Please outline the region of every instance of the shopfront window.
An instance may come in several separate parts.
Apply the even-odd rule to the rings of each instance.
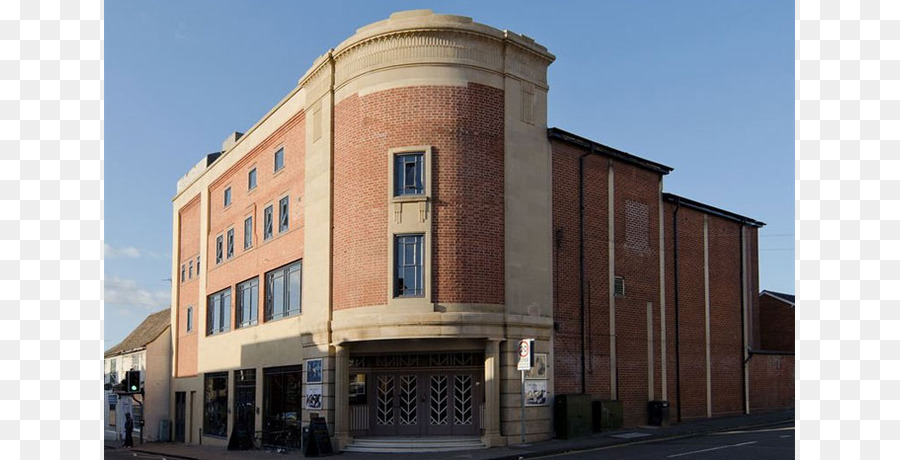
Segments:
[[[204,418],[203,431],[205,435],[223,437],[227,437],[227,414],[228,392],[228,372],[220,372],[218,373],[209,373],[205,374],[204,413]]]

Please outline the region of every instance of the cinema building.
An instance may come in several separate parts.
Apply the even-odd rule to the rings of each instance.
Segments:
[[[537,367],[528,374],[525,430],[528,443],[554,437],[554,399],[560,395],[589,395],[592,400],[620,403],[624,425],[647,424],[648,401],[668,400],[672,421],[751,412],[754,323],[758,298],[756,241],[761,222],[663,191],[663,178],[673,169],[547,125],[548,67],[556,58],[532,38],[473,22],[470,18],[419,10],[398,13],[366,27],[317,59],[294,88],[254,126],[226,138],[220,151],[207,155],[178,182],[173,205],[173,371],[171,409],[176,441],[224,445],[238,423],[252,431],[285,432],[307,424],[311,415],[324,416],[336,449],[352,448],[365,438],[454,437],[488,447],[518,442],[522,410],[520,373],[516,369],[516,345],[521,338],[536,338]]]

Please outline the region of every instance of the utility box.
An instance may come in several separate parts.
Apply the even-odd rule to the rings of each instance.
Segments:
[[[648,414],[648,424],[654,426],[669,426],[669,401],[649,401]]]
[[[592,402],[593,406],[593,418],[592,423],[594,432],[599,432],[603,430],[612,430],[621,428],[623,425],[623,406],[621,401],[615,400],[597,400]]]
[[[570,439],[590,435],[592,432],[592,408],[590,395],[556,395],[554,403],[554,423],[557,438],[566,439]]]
[[[159,421],[158,441],[163,442],[170,442],[170,421],[165,419]]]

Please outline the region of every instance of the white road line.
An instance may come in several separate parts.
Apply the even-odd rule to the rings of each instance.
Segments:
[[[745,430],[729,431],[713,433],[711,434],[718,435],[741,434],[746,433],[756,433],[776,431],[786,431],[796,429],[792,426],[787,427],[783,427],[767,429],[749,430]]]
[[[792,435],[784,435],[780,436],[780,438],[785,438],[792,437]]]
[[[677,454],[667,456],[667,458],[672,458],[692,454],[705,452],[718,450],[727,448],[747,445],[757,443],[757,441],[751,441],[747,442],[731,445],[722,446],[706,449],[688,452]]]

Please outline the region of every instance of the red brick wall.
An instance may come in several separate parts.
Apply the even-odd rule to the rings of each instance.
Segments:
[[[794,381],[795,363],[793,355],[764,355],[756,354],[751,357],[749,363],[751,379],[750,388],[750,402],[751,412],[755,412],[782,409],[794,407]]]
[[[760,295],[759,299],[761,347],[762,350],[794,351],[794,308],[789,304],[768,295]]]
[[[625,424],[633,425],[646,423],[648,394],[647,303],[652,301],[653,355],[656,361],[659,356],[659,303],[658,174],[596,155],[585,157],[584,181],[585,309],[586,334],[584,346],[587,351],[585,391],[600,399],[614,398],[611,392],[609,301],[608,173],[611,161],[615,172],[615,275],[625,277],[626,296],[616,298],[617,397],[623,401]],[[582,330],[579,276],[579,158],[585,151],[566,143],[552,141],[553,158],[554,286],[554,317],[557,327],[554,337],[555,394],[576,394],[582,392]],[[654,364],[654,384],[659,392],[659,361]],[[628,213],[629,203],[642,209],[643,214]]]
[[[741,413],[743,409],[743,354],[740,263],[740,224],[732,221],[710,216],[708,220],[710,304],[710,337],[712,388],[712,411],[714,416]]]
[[[353,95],[337,104],[334,115],[334,309],[340,309],[387,303],[388,250],[391,244],[387,236],[389,187],[388,181],[389,149],[417,145],[432,145],[432,165],[425,165],[432,173],[432,297],[435,302],[485,303],[502,304],[504,300],[504,203],[503,188],[504,166],[504,96],[501,90],[471,83],[466,87],[446,87],[428,86],[391,89],[363,96]]]
[[[172,326],[177,339],[177,360],[176,377],[197,375],[197,325],[196,321],[199,310],[199,304],[198,300],[199,290],[196,262],[199,256],[200,222],[200,196],[198,195],[179,210],[180,229],[178,242],[181,258],[177,280],[172,281],[180,283],[178,294],[177,317],[177,324]],[[193,261],[195,273],[193,277],[189,278],[185,275],[185,281],[181,282],[180,265],[188,266],[188,261]],[[193,306],[194,316],[194,327],[190,333],[186,329],[187,319],[187,310],[189,306]]]
[[[259,322],[263,321],[265,290],[263,276],[265,272],[302,258],[304,247],[304,204],[301,199],[304,188],[305,156],[305,115],[300,113],[289,120],[210,186],[210,231],[206,241],[208,254],[204,269],[207,273],[207,295],[231,287],[232,291],[232,330],[234,326],[234,285],[254,277],[259,277]],[[279,234],[279,199],[289,195],[289,230]],[[273,205],[273,238],[263,242],[263,211],[268,205]],[[244,218],[253,215],[254,227],[253,247],[244,250]],[[234,227],[234,257],[228,260],[224,257],[227,240],[226,230]],[[284,168],[274,173],[274,154],[280,148],[284,148]],[[223,235],[223,261],[216,266],[216,237]],[[248,173],[254,166],[257,171],[257,187],[248,191]],[[224,189],[229,186],[232,190],[232,203],[226,208],[223,201]],[[206,315],[206,299],[200,299],[203,308],[198,311]],[[198,316],[196,325],[202,324]]]

